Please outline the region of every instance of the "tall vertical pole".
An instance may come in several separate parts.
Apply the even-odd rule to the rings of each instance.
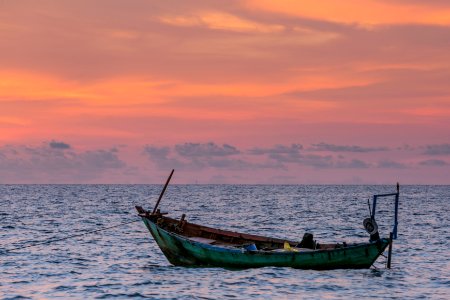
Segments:
[[[397,239],[397,233],[398,219],[398,215],[399,197],[399,184],[397,181],[397,193],[395,197],[395,211],[394,220],[393,237],[395,239]]]
[[[374,219],[375,219],[376,209],[376,207],[378,195],[374,195],[373,198],[373,202],[372,213],[371,218]]]
[[[387,262],[387,268],[390,269],[391,267],[392,248],[393,240],[393,234],[394,233],[390,232],[389,241],[388,255]]]
[[[153,210],[152,214],[154,214],[156,212],[157,208],[159,205],[160,201],[162,198],[166,190],[169,183],[174,172],[174,169],[173,169],[170,174],[167,180],[161,193]]]

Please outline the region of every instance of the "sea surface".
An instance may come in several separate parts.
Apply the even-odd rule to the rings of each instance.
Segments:
[[[361,299],[450,299],[450,186],[401,186],[398,237],[393,246],[392,269],[386,269],[384,256],[370,269],[317,271],[270,267],[257,269],[231,270],[220,268],[184,268],[170,265],[135,212],[134,205],[141,205],[148,209],[152,209],[161,190],[162,185],[0,185],[0,299],[118,299],[135,298],[172,299]],[[372,194],[395,192],[395,186],[275,185],[170,185],[159,207],[177,219],[185,212],[188,220],[209,226],[277,237],[301,240],[304,232],[312,232],[317,242],[360,242],[369,240],[361,222],[369,215],[367,200]],[[387,236],[393,222],[394,199],[383,198],[378,201],[377,218],[381,234]],[[136,220],[135,222],[72,238],[66,237]],[[38,245],[34,244],[55,239],[65,239]]]

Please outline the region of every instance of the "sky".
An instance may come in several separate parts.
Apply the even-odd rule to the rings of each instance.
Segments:
[[[322,0],[244,0],[240,1],[62,0],[0,0],[0,183],[163,183],[171,169],[175,169],[173,183],[288,184],[396,184],[450,184],[450,0]]]

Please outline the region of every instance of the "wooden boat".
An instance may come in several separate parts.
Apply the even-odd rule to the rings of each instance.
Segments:
[[[397,220],[398,198],[399,192],[391,194],[375,195],[370,218],[366,219],[364,223],[371,233],[371,241],[351,244],[341,243],[326,244],[313,241],[312,235],[305,234],[303,241],[295,241],[261,236],[212,228],[187,222],[184,214],[179,220],[167,217],[165,213],[160,212],[157,207],[170,179],[170,176],[152,213],[139,206],[135,206],[139,215],[162,251],[170,263],[176,266],[197,266],[235,268],[247,268],[273,266],[306,269],[369,268],[385,250],[388,246],[392,246],[392,240],[397,234]],[[396,206],[394,232],[387,238],[380,238],[377,229],[375,218],[376,199],[383,196],[396,196]],[[390,266],[390,254],[388,258]]]

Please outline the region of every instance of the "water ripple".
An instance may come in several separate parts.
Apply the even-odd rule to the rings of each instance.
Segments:
[[[162,299],[208,299],[227,298],[246,299],[329,298],[340,299],[369,298],[414,299],[421,298],[446,299],[450,293],[450,235],[449,230],[450,186],[402,186],[399,222],[399,238],[394,244],[393,269],[384,269],[385,260],[381,258],[375,265],[378,269],[316,271],[274,267],[243,270],[228,270],[220,268],[180,268],[169,264],[142,223],[137,222],[94,234],[10,252],[4,250],[54,238],[60,238],[83,231],[92,230],[136,219],[134,205],[152,206],[162,186],[152,185],[0,185],[0,299],[50,299],[54,298],[75,299],[145,298]],[[367,213],[367,198],[374,193],[392,192],[391,186],[293,186],[171,185],[161,205],[163,211],[170,210],[172,216],[178,218],[185,212],[189,220],[224,229],[235,229],[282,238],[300,239],[305,231],[312,231],[317,240],[347,242],[366,240],[367,236],[361,224]],[[382,232],[390,231],[392,201],[379,201],[378,222]]]

